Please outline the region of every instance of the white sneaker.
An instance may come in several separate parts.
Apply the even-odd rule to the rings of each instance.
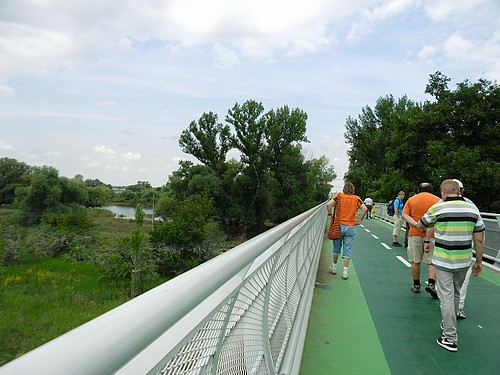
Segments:
[[[342,278],[342,279],[347,280],[349,277],[347,273],[343,273]]]
[[[337,273],[336,267],[335,269],[333,265],[332,265],[329,270],[330,270],[330,272],[334,275],[338,274]]]
[[[457,314],[457,319],[465,319],[466,317],[466,316],[463,310],[461,309],[460,308]]]

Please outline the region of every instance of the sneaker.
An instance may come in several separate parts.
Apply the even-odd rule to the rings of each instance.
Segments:
[[[347,273],[343,273],[342,278],[342,279],[347,280],[349,277]]]
[[[463,310],[461,309],[460,308],[457,314],[457,319],[465,319],[466,317],[466,316]]]
[[[415,293],[420,293],[420,291],[421,285],[414,285],[411,287],[411,291]]]
[[[441,330],[444,331],[444,326],[443,321],[441,321],[440,326]]]
[[[392,246],[397,247],[402,247],[402,245],[398,242],[394,242],[393,241]]]
[[[338,274],[337,273],[336,268],[335,270],[333,265],[332,265],[329,270],[330,270],[330,274],[331,273],[334,275]]]
[[[445,337],[441,337],[436,340],[437,344],[449,351],[453,352],[457,352],[458,348],[456,343],[449,342]]]
[[[425,289],[427,292],[431,294],[432,298],[437,299],[438,299],[438,297],[435,286],[436,285],[430,284],[429,283]]]

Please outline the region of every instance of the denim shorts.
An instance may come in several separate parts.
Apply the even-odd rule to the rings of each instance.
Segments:
[[[354,241],[356,234],[356,226],[349,226],[341,224],[340,226],[341,230],[341,238],[337,240],[333,240],[333,251],[332,251],[334,255],[340,255],[342,246],[343,248],[343,258],[351,258]]]

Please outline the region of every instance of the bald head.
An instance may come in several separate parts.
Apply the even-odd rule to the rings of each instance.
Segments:
[[[431,193],[433,189],[432,185],[430,183],[424,182],[419,185],[419,192],[427,192]]]

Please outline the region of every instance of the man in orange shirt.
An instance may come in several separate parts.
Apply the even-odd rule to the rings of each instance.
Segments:
[[[436,275],[436,271],[432,264],[432,259],[434,247],[433,244],[433,239],[431,239],[429,252],[424,252],[425,231],[420,231],[416,226],[419,220],[428,210],[432,206],[441,199],[432,193],[432,185],[428,183],[421,183],[417,194],[409,199],[403,209],[402,216],[410,226],[408,241],[408,257],[411,264],[411,269],[413,281],[413,285],[410,290],[415,293],[420,293],[421,286],[420,281],[421,262],[424,261],[428,264],[428,284],[425,290],[430,293],[433,298],[438,298],[435,286]]]

